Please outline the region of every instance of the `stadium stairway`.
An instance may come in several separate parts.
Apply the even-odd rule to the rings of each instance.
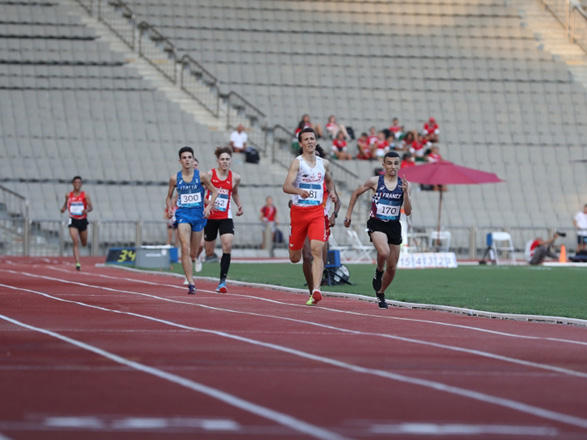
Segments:
[[[565,62],[576,81],[580,82],[587,90],[587,55],[583,49],[575,43],[569,41],[567,31],[555,17],[539,2],[535,0],[520,0],[517,5],[523,18],[523,22],[528,28],[534,32],[537,37],[542,43],[545,49]]]

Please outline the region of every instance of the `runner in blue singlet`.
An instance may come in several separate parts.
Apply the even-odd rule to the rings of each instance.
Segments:
[[[363,184],[356,189],[352,194],[344,223],[345,227],[350,227],[353,208],[359,196],[368,190],[374,191],[372,198],[370,217],[367,223],[368,233],[377,252],[377,265],[372,284],[378,298],[380,308],[388,308],[385,299],[385,291],[392,281],[395,275],[402,240],[400,218],[402,206],[406,215],[410,215],[412,209],[408,191],[408,181],[397,176],[400,168],[400,158],[396,152],[388,152],[383,159],[384,176],[372,176]]]
[[[178,235],[181,246],[181,258],[184,271],[188,284],[188,294],[195,294],[195,284],[193,279],[192,262],[190,246],[200,246],[203,230],[208,216],[219,191],[212,185],[208,176],[204,174],[200,175],[199,170],[194,168],[194,155],[192,147],[182,147],[179,151],[179,158],[182,168],[178,173],[170,177],[166,204],[168,213],[173,213],[171,206],[175,189],[178,193],[175,215],[178,226]],[[204,187],[211,192],[211,203],[205,207],[204,203]]]

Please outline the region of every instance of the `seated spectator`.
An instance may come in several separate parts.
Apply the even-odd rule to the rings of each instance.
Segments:
[[[308,114],[304,114],[299,122],[295,132],[296,136],[303,129],[308,127],[314,129],[315,132],[318,138],[324,137],[323,136],[322,127],[318,124],[314,124],[310,121],[310,117]]]
[[[392,124],[389,128],[389,131],[394,134],[393,135],[396,140],[401,138],[400,137],[402,136],[403,132],[403,127],[399,125],[399,121],[397,117],[396,117],[392,119]]]
[[[389,144],[386,139],[383,131],[379,131],[377,135],[377,139],[374,145],[375,147],[375,157],[379,159],[383,158],[383,157],[389,150]]]
[[[239,124],[236,130],[231,133],[230,140],[230,146],[234,152],[244,152],[247,146],[248,137],[243,125]]]
[[[439,152],[439,148],[437,145],[433,145],[427,149],[424,156],[427,162],[432,163],[439,162],[443,160],[443,159]],[[430,189],[436,191],[446,191],[446,185],[432,185]]]
[[[368,141],[371,147],[373,151],[374,149],[373,145],[377,142],[378,136],[376,130],[377,129],[373,126],[369,128]]]
[[[426,157],[426,161],[432,163],[442,161],[443,159],[439,152],[439,147],[436,145],[432,145],[427,151]]]
[[[428,121],[429,122],[425,122],[421,133],[422,137],[424,138],[426,142],[430,142],[434,143],[438,142],[439,132],[439,127],[434,118],[430,117]]]
[[[357,145],[358,153],[356,158],[362,160],[370,160],[374,159],[369,143],[367,133],[363,132],[357,141]]]
[[[414,158],[411,154],[412,153],[407,152],[402,155],[402,160],[400,165],[400,169],[403,168],[408,168],[416,165]]]
[[[333,141],[332,148],[332,152],[333,156],[340,160],[349,160],[353,157],[348,153],[347,148],[347,143],[343,132],[339,130],[337,137]]]
[[[331,139],[336,139],[337,136],[340,130],[343,133],[346,139],[350,139],[349,133],[348,133],[346,128],[343,124],[339,124],[336,120],[336,118],[334,115],[330,115],[327,123],[325,127]]]

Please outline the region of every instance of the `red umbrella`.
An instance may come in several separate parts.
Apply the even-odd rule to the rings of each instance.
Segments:
[[[448,161],[441,161],[399,169],[399,176],[404,177],[409,181],[430,185],[467,184],[496,183],[503,182],[496,174],[456,165]],[[439,191],[440,198],[438,212],[438,231],[440,231],[440,226],[441,210],[443,191]]]

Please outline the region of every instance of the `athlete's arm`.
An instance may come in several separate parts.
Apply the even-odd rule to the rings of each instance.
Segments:
[[[295,158],[290,165],[285,181],[282,188],[285,193],[290,194],[298,195],[303,198],[307,198],[310,195],[308,191],[298,188],[294,185],[299,169],[299,161]]]
[[[93,210],[93,206],[90,198],[88,194],[86,194],[86,208],[84,213],[82,214],[86,214],[92,211]]]
[[[240,201],[240,197],[238,191],[238,186],[240,183],[241,178],[240,175],[233,173],[233,182],[232,197],[238,209],[237,208],[236,216],[240,216],[243,215],[243,210],[242,205]]]
[[[404,178],[402,178],[402,183],[401,188],[403,192],[403,206],[405,215],[407,216],[411,215],[412,208],[411,203],[409,196],[409,182]]]
[[[377,182],[378,180],[378,176],[373,176],[368,179],[354,191],[349,202],[349,205],[345,216],[344,225],[346,228],[350,227],[351,221],[352,212],[354,208],[355,203],[359,196],[370,189],[376,189]]]
[[[207,174],[203,174],[200,178],[202,183],[204,187],[210,191],[211,197],[209,203],[204,210],[204,217],[208,217],[215,203],[215,201],[218,195],[218,190],[211,182],[210,176]]]
[[[334,226],[336,223],[336,219],[338,215],[338,213],[341,207],[341,203],[337,193],[336,194],[336,189],[333,185],[333,189],[337,196],[337,198],[335,202],[334,203],[334,209],[332,213],[329,218],[329,222],[330,226]]]
[[[168,218],[172,218],[173,216],[172,205],[173,194],[176,186],[176,180],[177,180],[176,176],[171,176],[169,180],[169,184],[168,191],[165,201],[167,209],[167,214]]]
[[[338,196],[335,190],[334,186],[334,182],[331,175],[329,166],[330,162],[327,160],[323,161],[326,173],[325,176],[325,181],[326,187],[329,192],[329,196],[334,203],[336,203]]]
[[[65,212],[66,208],[67,210],[68,194],[65,195],[65,200],[63,205],[61,209],[60,210],[61,213]]]

